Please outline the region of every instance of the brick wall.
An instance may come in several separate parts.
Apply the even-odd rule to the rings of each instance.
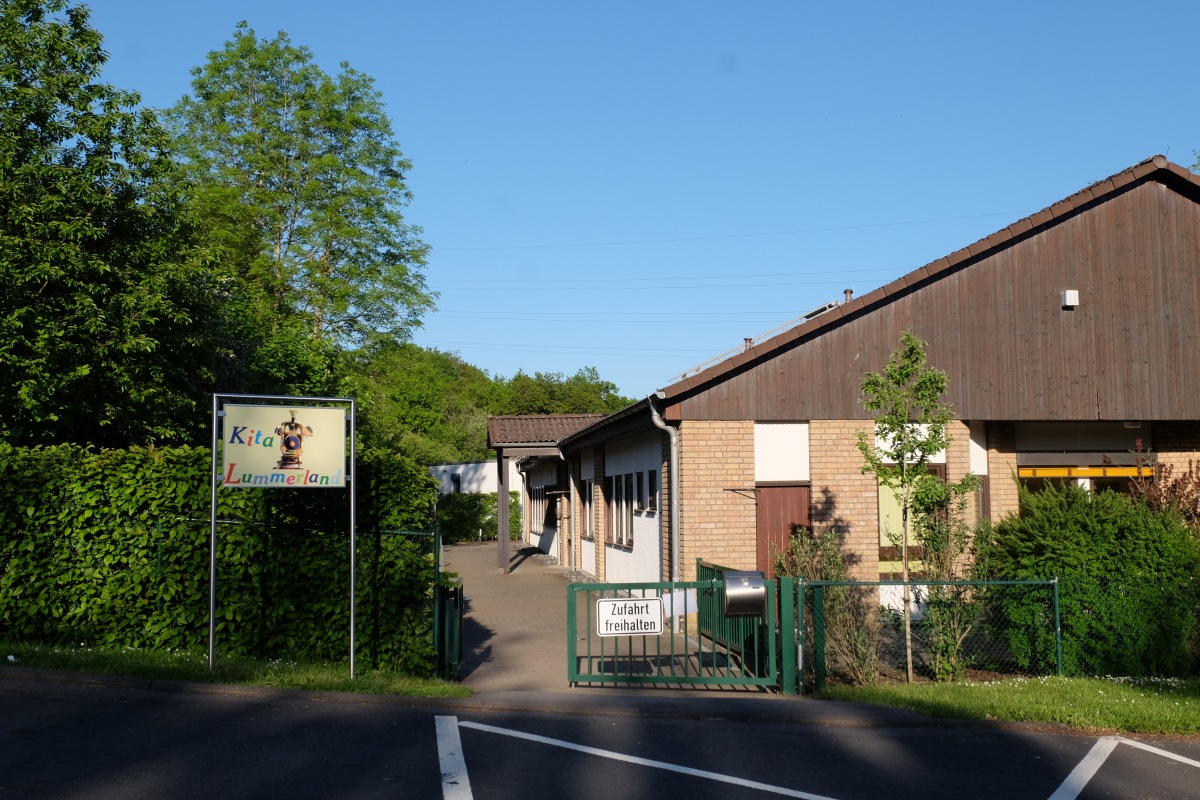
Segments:
[[[809,427],[811,495],[811,522],[815,533],[837,535],[846,554],[850,577],[859,580],[878,580],[879,514],[877,484],[872,474],[862,474],[863,458],[857,447],[859,431],[869,434],[873,431],[873,421],[812,421]]]
[[[1016,481],[1017,467],[1015,449],[1015,424],[1011,422],[988,422],[987,427],[987,441],[988,475],[990,498],[990,518],[995,521],[1010,513],[1016,513],[1019,509],[1019,499]]]
[[[602,582],[606,579],[606,556],[607,550],[606,541],[607,509],[603,492],[605,473],[605,455],[603,447],[595,447],[594,452],[594,496],[593,501],[595,524],[596,560],[596,568],[595,577]]]
[[[946,480],[951,483],[960,480],[971,471],[970,456],[970,430],[966,423],[955,419],[948,423],[946,431],[950,442],[946,455]],[[965,512],[965,519],[970,520],[975,519],[977,502],[973,493],[967,500],[967,508]]]
[[[697,557],[737,569],[754,569],[756,565],[756,512],[753,492],[738,493],[724,490],[753,488],[754,484],[754,424],[750,421],[684,421],[680,427],[681,570],[684,580],[696,580],[695,562]]]
[[[659,471],[659,495],[658,516],[660,536],[662,573],[660,580],[671,580],[671,527],[670,486],[670,437],[665,434],[662,438],[661,465]]]
[[[1188,421],[1189,422],[1154,423],[1153,428],[1154,439],[1153,444],[1159,463],[1172,465],[1174,476],[1178,477],[1188,470],[1190,461],[1200,469],[1200,422]]]

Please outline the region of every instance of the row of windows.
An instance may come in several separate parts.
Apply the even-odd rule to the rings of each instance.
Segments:
[[[650,514],[657,512],[659,490],[657,469],[607,476],[603,485],[605,509],[605,541],[615,546],[631,548],[633,544],[633,522],[635,513]],[[584,479],[581,483],[581,535],[586,539],[596,539],[594,507],[594,481]]]

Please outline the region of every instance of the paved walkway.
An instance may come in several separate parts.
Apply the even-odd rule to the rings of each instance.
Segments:
[[[564,569],[548,563],[532,549],[522,550],[514,544],[509,573],[504,574],[497,565],[497,543],[448,545],[444,552],[445,568],[461,576],[467,601],[464,625],[464,661],[460,673],[463,683],[478,692],[513,691],[551,691],[568,690],[566,628],[567,580]]]

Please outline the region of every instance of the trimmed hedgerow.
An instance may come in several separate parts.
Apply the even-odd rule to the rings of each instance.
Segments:
[[[210,453],[202,448],[95,451],[66,445],[28,449],[0,446],[0,622],[0,637],[45,643],[167,649],[208,646],[210,542]],[[216,640],[219,651],[237,655],[345,660],[349,650],[349,492],[220,489],[218,495]],[[435,578],[431,538],[389,531],[431,531],[435,480],[420,466],[388,453],[365,453],[358,460],[357,608],[356,649],[374,664],[429,675],[433,665],[429,605]]]
[[[497,505],[498,493],[471,494],[459,493],[439,496],[437,514],[443,542],[458,542],[497,539],[498,521]],[[519,493],[510,492],[509,517],[510,539],[518,539],[520,532],[520,516]]]
[[[1093,494],[1074,484],[1051,484],[1038,493],[1021,489],[1021,514],[1006,517],[977,539],[977,568],[982,577],[994,579],[1060,579],[1063,673],[1072,676],[1123,675],[1185,675],[1192,667],[1191,645],[1200,590],[1200,547],[1195,534],[1172,509],[1156,510],[1123,494],[1107,491]],[[1043,603],[1015,598],[1003,602],[1004,634],[1014,657],[1025,667],[1038,672],[1054,667],[1053,620],[1042,619],[1049,611]]]

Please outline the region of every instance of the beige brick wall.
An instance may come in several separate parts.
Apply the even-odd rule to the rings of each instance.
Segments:
[[[947,426],[947,433],[949,440],[949,446],[946,455],[946,481],[952,483],[961,479],[971,471],[970,456],[970,432],[969,427],[966,423],[959,420],[951,420]],[[978,502],[974,492],[967,499],[967,506],[963,518],[969,521],[976,519]]]
[[[753,492],[736,493],[725,489],[745,489],[754,487],[754,424],[750,421],[684,421],[680,427],[681,570],[684,580],[695,580],[697,557],[737,569],[754,569],[756,565],[756,512]]]
[[[1153,442],[1145,445],[1148,450],[1153,445],[1159,463],[1172,465],[1173,475],[1177,477],[1187,472],[1190,462],[1200,470],[1200,422],[1191,422],[1157,423],[1153,425]]]
[[[658,521],[660,534],[662,574],[660,580],[671,580],[671,518],[670,495],[670,438],[665,434],[662,438],[661,464],[659,471],[659,494]]]
[[[1011,422],[988,422],[987,427],[987,449],[990,497],[990,518],[995,522],[1010,513],[1016,513],[1019,509],[1019,501],[1018,490],[1015,478],[1017,471],[1015,448],[1015,425]]]
[[[595,577],[602,582],[606,579],[606,557],[607,551],[605,530],[607,522],[606,517],[607,510],[603,492],[605,472],[605,455],[603,447],[595,447],[594,452],[594,497],[593,504],[594,508],[596,543],[596,570]]]
[[[812,421],[809,427],[811,495],[811,521],[814,532],[824,535],[837,535],[846,554],[850,575],[854,580],[878,580],[879,513],[877,484],[872,474],[862,474],[863,459],[857,445],[859,431],[869,434],[873,431],[873,421]]]

